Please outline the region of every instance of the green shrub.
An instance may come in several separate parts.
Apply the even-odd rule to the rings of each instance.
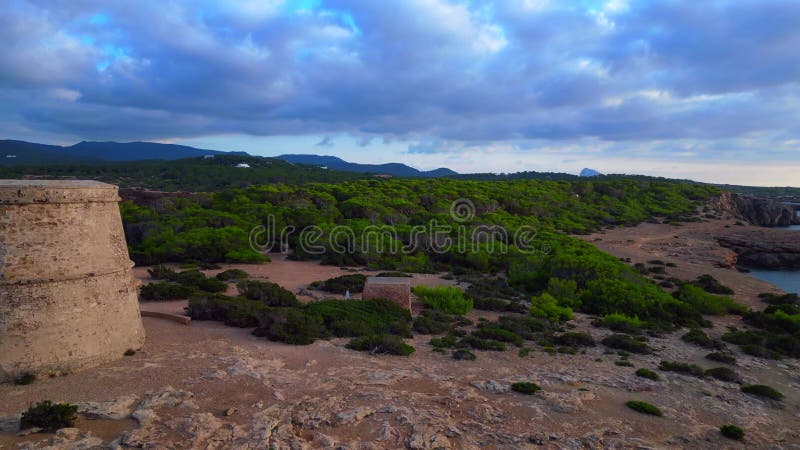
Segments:
[[[740,378],[736,372],[729,368],[725,367],[717,367],[706,370],[704,373],[705,376],[709,376],[716,379],[723,381],[730,382],[739,382]]]
[[[412,276],[413,275],[404,272],[396,271],[390,271],[388,272],[382,272],[377,274],[376,276],[379,277],[402,277],[411,278]]]
[[[717,295],[709,294],[701,288],[691,284],[687,283],[682,285],[673,295],[679,300],[692,305],[694,309],[703,314],[718,315],[722,315],[730,313],[743,314],[747,308],[740,304],[735,303],[731,298]]]
[[[763,397],[775,400],[781,400],[785,397],[782,393],[771,387],[766,385],[745,385],[741,387],[741,392],[761,397]]]
[[[529,310],[534,317],[546,319],[552,322],[557,322],[570,320],[574,318],[571,308],[559,306],[558,301],[551,295],[547,293],[544,293],[531,299],[532,304]]]
[[[311,303],[306,306],[307,311],[322,317],[326,327],[332,335],[339,337],[354,337],[372,335],[389,334],[407,337],[411,337],[411,316],[408,310],[389,300],[383,299],[373,300],[325,300]]]
[[[727,438],[740,441],[744,439],[744,431],[737,426],[733,425],[721,425],[720,430],[721,434]]]
[[[661,362],[658,368],[663,371],[677,372],[698,377],[704,377],[704,372],[702,368],[694,364],[670,361],[661,361]]]
[[[654,381],[658,381],[660,380],[660,376],[655,372],[649,369],[645,368],[639,368],[635,373],[637,376],[649,379]]]
[[[236,250],[232,250],[224,254],[224,261],[231,263],[258,264],[271,261],[267,256],[266,256],[250,249],[240,249]]]
[[[393,335],[374,335],[354,338],[347,344],[347,348],[359,351],[364,351],[373,354],[387,354],[405,356],[412,354],[415,350],[412,346],[406,344],[400,337]]]
[[[647,414],[661,417],[663,414],[659,408],[653,405],[646,402],[638,401],[628,401],[625,405],[632,410],[645,414]]]
[[[708,274],[705,274],[698,277],[695,281],[691,282],[695,286],[699,287],[707,292],[712,294],[733,295],[734,293],[733,289],[723,285],[717,280],[712,276]]]
[[[694,328],[681,337],[683,341],[697,345],[705,348],[720,349],[725,349],[725,344],[718,340],[709,338],[704,331],[698,328]]]
[[[187,315],[194,320],[212,320],[225,322],[227,325],[242,327],[253,327],[258,326],[258,314],[269,307],[260,301],[209,293],[197,293],[190,297],[187,309]]]
[[[55,404],[48,400],[44,400],[31,407],[21,415],[20,428],[22,430],[37,427],[46,432],[54,432],[59,429],[73,427],[77,416],[78,406],[65,403],[59,403]]]
[[[240,280],[248,278],[249,274],[243,270],[239,269],[229,269],[224,271],[217,274],[216,279],[223,281],[227,281]]]
[[[742,351],[748,354],[755,356],[774,359],[780,359],[783,357],[800,357],[800,340],[797,336],[784,332],[774,332],[767,330],[756,330],[740,331],[735,329],[721,336],[724,341],[739,345]]]
[[[498,351],[506,351],[506,343],[500,342],[493,340],[483,339],[473,335],[463,337],[459,343],[459,344],[467,346],[477,350]]]
[[[300,308],[269,308],[260,312],[258,316],[259,325],[253,333],[257,336],[262,336],[272,340],[294,345],[308,345],[313,343],[317,338],[322,337],[326,334],[323,318]]]
[[[473,308],[479,310],[488,311],[505,312],[524,313],[528,312],[528,307],[519,302],[492,298],[487,298],[473,297]]]
[[[513,391],[528,395],[532,395],[538,392],[542,389],[538,384],[530,382],[516,382],[511,385],[511,388]]]
[[[497,326],[512,332],[527,340],[532,340],[538,335],[549,331],[554,327],[551,323],[545,320],[527,316],[500,316],[497,321]]]
[[[145,284],[141,287],[140,296],[143,300],[156,301],[161,301],[185,299],[195,292],[196,290],[191,287],[168,282],[158,282],[154,283]]]
[[[555,336],[554,339],[555,344],[574,347],[590,347],[595,346],[595,342],[591,335],[581,332],[568,332]]]
[[[418,317],[413,320],[413,330],[421,334],[442,334],[447,332],[458,326],[462,326],[471,325],[472,321],[460,316],[449,315],[437,310],[426,309],[422,311]]]
[[[622,367],[634,367],[634,365],[629,361],[625,359],[621,360],[615,361],[615,365]]]
[[[638,319],[638,317],[630,317],[626,315],[618,313],[612,313],[604,316],[593,321],[592,324],[599,327],[605,327],[617,332],[623,333],[636,334],[640,333],[646,326],[645,322]]]
[[[227,290],[227,284],[215,278],[208,278],[201,272],[197,270],[190,270],[178,273],[174,276],[172,281],[178,282],[180,284],[189,287],[193,287],[206,292],[218,293]]]
[[[713,361],[720,362],[728,364],[736,364],[736,357],[728,353],[717,352],[713,352],[706,355],[705,358]]]
[[[473,306],[472,299],[465,297],[463,291],[457,287],[451,286],[439,286],[431,287],[423,285],[419,285],[413,289],[414,294],[421,298],[422,302],[427,306],[446,313],[463,315],[472,310]]]
[[[177,276],[177,272],[165,265],[161,264],[153,266],[151,269],[147,270],[151,278],[157,280],[163,280],[174,281]]]
[[[36,375],[32,373],[28,372],[20,375],[14,379],[14,385],[29,385],[33,384],[36,380]]]
[[[453,350],[452,357],[453,359],[458,360],[474,360],[476,359],[476,355],[468,350],[464,349],[458,349],[454,351]]]
[[[352,293],[357,293],[362,292],[366,281],[366,276],[362,274],[348,274],[339,276],[326,280],[322,283],[321,288],[326,291],[339,294],[345,294],[348,290]]]
[[[617,349],[639,354],[648,354],[652,353],[652,349],[647,345],[646,340],[639,336],[639,338],[622,334],[612,334],[602,340],[602,344],[610,348]]]
[[[294,294],[277,284],[272,282],[253,280],[242,280],[237,285],[240,295],[250,300],[258,300],[269,306],[282,307],[294,307],[302,305]]]
[[[512,343],[518,346],[521,346],[523,341],[522,337],[515,333],[500,327],[487,324],[483,324],[476,330],[472,332],[472,335],[479,338],[492,340],[509,343]]]
[[[452,335],[448,335],[441,338],[432,338],[429,342],[430,345],[436,348],[453,348],[457,346],[458,340],[456,336]]]

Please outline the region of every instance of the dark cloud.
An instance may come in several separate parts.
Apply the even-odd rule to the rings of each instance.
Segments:
[[[5,5],[0,22],[0,130],[16,136],[40,134],[80,139],[162,139],[232,133],[256,135],[352,133],[364,147],[375,137],[416,141],[408,149],[416,153],[447,151],[455,141],[467,146],[486,142],[536,140],[648,141],[691,139],[743,139],[762,146],[798,140],[800,62],[800,4],[793,1],[692,2],[685,0],[658,2],[509,0],[505,2],[438,0],[367,2],[346,0],[209,2],[144,0],[131,2],[16,0]],[[327,137],[318,146],[333,143]]]

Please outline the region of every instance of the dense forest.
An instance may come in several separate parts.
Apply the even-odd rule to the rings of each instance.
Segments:
[[[496,182],[441,179],[372,179],[338,183],[270,184],[184,197],[164,197],[148,204],[123,203],[121,207],[132,258],[139,264],[186,261],[227,262],[261,262],[268,258],[250,248],[250,232],[255,226],[274,224],[277,230],[290,226],[295,230],[287,239],[293,259],[319,259],[325,264],[366,266],[370,268],[411,272],[450,271],[457,276],[477,278],[490,283],[499,273],[505,276],[513,297],[530,299],[535,294],[546,314],[549,308],[567,308],[602,315],[624,312],[662,328],[701,320],[699,313],[686,301],[675,299],[641,276],[635,269],[568,234],[585,233],[607,226],[635,224],[645,220],[692,221],[698,204],[718,192],[715,188],[698,184],[639,180],[579,181],[547,181],[525,180]],[[481,235],[465,252],[455,246],[431,249],[431,236],[413,234],[413,228],[433,222],[451,227],[449,234],[455,244],[459,230],[473,231],[481,227],[500,227],[507,233]],[[302,230],[313,225],[321,252],[312,255],[297,244],[304,238]],[[351,247],[330,236],[335,227],[343,225],[352,230],[357,244]],[[406,246],[420,237],[427,245],[416,246],[412,252],[379,251],[379,247]],[[511,237],[523,227],[533,231],[523,250]],[[453,203],[468,198],[470,209],[465,216],[451,209]],[[390,225],[392,233],[363,233],[367,226]]]

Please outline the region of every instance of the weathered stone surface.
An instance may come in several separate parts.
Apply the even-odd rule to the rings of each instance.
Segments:
[[[137,286],[133,277],[117,203],[117,187],[92,181],[36,181],[0,180],[0,382],[24,373],[59,373],[77,370],[120,358],[127,349],[138,349],[144,344],[144,334],[137,299]]]
[[[362,296],[364,300],[378,299],[382,298],[391,300],[403,307],[411,310],[411,301],[410,280],[405,277],[368,277],[366,281]]]
[[[713,204],[717,209],[729,212],[733,216],[746,221],[754,225],[769,227],[782,226],[786,226],[800,223],[800,218],[797,217],[792,207],[770,199],[756,197],[743,195],[730,192],[724,192]]]

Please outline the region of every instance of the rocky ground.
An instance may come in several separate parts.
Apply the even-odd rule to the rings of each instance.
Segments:
[[[660,351],[655,355],[630,355],[631,368],[614,365],[620,358],[600,345],[577,355],[543,353],[538,346],[521,358],[515,348],[501,353],[479,351],[477,361],[456,361],[428,346],[429,336],[416,336],[411,343],[418,349],[411,357],[373,356],[344,349],[345,340],[335,339],[301,347],[276,343],[252,336],[250,330],[226,327],[220,323],[198,322],[185,326],[159,319],[144,318],[148,343],[136,354],[94,369],[56,378],[42,379],[29,386],[0,385],[0,448],[255,448],[347,448],[351,449],[450,448],[800,448],[800,364],[796,361],[768,361],[737,353],[737,371],[748,383],[771,384],[788,396],[782,402],[766,401],[741,393],[737,384],[662,372],[658,382],[634,376],[635,367],[655,369],[661,359],[696,363],[706,368],[718,365],[702,357],[709,351],[682,342],[679,333],[650,341]],[[585,237],[606,251],[635,262],[657,258],[677,264],[668,275],[687,279],[708,272],[736,290],[736,299],[756,306],[755,294],[775,288],[726,266],[731,254],[706,236],[713,231],[713,224],[699,223],[679,227],[652,224]],[[18,415],[31,403],[46,399],[80,404],[81,418],[76,427],[54,434],[13,435]],[[259,267],[259,274],[297,291],[311,281],[337,275],[338,269],[302,262],[281,261]],[[661,407],[664,417],[644,416],[625,407],[627,400],[643,400]],[[743,444],[723,438],[717,428],[732,422],[747,431]],[[511,382],[532,380],[544,389],[530,397],[509,390]],[[610,332],[590,326],[590,318],[578,316],[574,327],[600,339]],[[720,335],[732,317],[719,320],[709,335]],[[165,310],[180,311],[184,302],[158,303]],[[493,317],[490,313],[472,312],[470,318]]]

